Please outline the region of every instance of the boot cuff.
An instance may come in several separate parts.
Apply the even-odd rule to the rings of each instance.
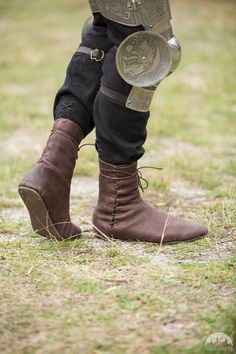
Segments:
[[[128,177],[134,175],[137,171],[137,161],[131,164],[123,165],[116,165],[110,164],[105,162],[100,159],[99,162],[101,175],[102,173],[104,176],[111,177],[123,178]]]
[[[74,139],[79,145],[84,136],[84,134],[82,130],[78,124],[71,120],[63,118],[58,118],[60,119],[56,119],[53,126],[53,130],[58,130],[63,132],[69,136],[73,139]]]

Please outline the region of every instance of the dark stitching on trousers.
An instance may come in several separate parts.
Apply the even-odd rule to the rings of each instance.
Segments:
[[[70,112],[72,111],[73,103],[68,104],[62,103],[58,108],[59,110],[59,107],[62,111],[67,110]]]

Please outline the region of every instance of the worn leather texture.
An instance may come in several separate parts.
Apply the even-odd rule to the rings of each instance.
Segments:
[[[69,210],[69,205],[71,182],[72,177],[77,157],[78,149],[79,144],[83,137],[83,133],[78,124],[77,124],[70,120],[61,118],[56,120],[45,148],[41,157],[29,173],[21,180],[19,187],[25,187],[33,189],[40,194],[48,210],[49,215],[51,219],[62,238],[67,238],[81,234],[81,229],[73,224],[70,219]]]
[[[198,238],[204,235],[208,232],[207,228],[197,223],[177,218],[149,205],[143,201],[140,195],[138,185],[138,180],[139,176],[136,162],[130,165],[116,166],[100,161],[99,192],[99,196],[98,203],[93,216],[94,232],[101,236],[103,234],[110,237],[126,240],[135,240],[153,242],[175,242],[191,240]]]

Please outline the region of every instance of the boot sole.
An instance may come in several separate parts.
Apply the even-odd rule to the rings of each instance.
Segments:
[[[24,187],[19,187],[18,190],[19,194],[28,210],[30,216],[32,227],[35,232],[40,235],[51,239],[62,240],[64,239],[59,233],[55,227],[51,219],[47,208],[42,198],[38,192],[30,188]]]
[[[190,243],[201,239],[205,237],[206,237],[207,234],[204,234],[191,239],[182,240],[170,241],[163,241],[162,245],[173,245],[181,243]],[[156,244],[160,245],[160,242],[154,242],[142,240],[134,239],[124,239],[116,237],[113,237],[107,236],[108,239],[124,241],[129,242],[144,242],[149,243]],[[94,227],[93,232],[95,237],[103,240],[106,239],[103,234],[100,234]]]

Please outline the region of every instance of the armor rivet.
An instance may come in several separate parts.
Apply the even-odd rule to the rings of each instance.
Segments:
[[[128,104],[131,104],[133,102],[130,100],[129,99]]]
[[[150,28],[153,28],[153,26],[154,25],[150,24]]]
[[[144,56],[141,58],[144,60],[147,58]]]

